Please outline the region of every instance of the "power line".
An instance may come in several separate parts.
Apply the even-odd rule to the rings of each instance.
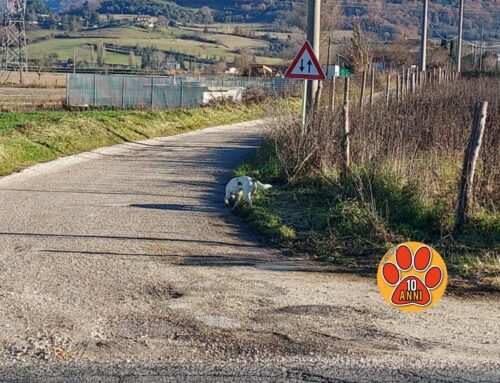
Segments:
[[[447,38],[445,37],[441,34],[439,32],[434,26],[432,23],[429,23],[429,24],[434,31],[438,36],[441,39],[450,42],[456,40],[458,37],[458,35],[452,38]],[[483,44],[482,46],[480,45],[475,44],[465,40],[462,41],[462,42],[468,45],[473,46],[479,48],[483,47],[481,48],[487,49],[500,47],[500,45],[498,45],[488,46]]]
[[[478,48],[489,49],[496,48],[500,47],[500,45],[486,46],[488,45],[481,44],[483,45],[478,45],[464,40],[463,42],[468,45]]]
[[[430,22],[429,25],[438,36],[440,38],[443,40],[450,42],[456,40],[459,36],[457,35],[452,38],[447,38],[445,37],[437,30],[432,22]]]

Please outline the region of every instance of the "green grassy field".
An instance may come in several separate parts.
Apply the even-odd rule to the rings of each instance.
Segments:
[[[55,112],[20,112],[0,113],[0,176],[15,172],[34,164],[43,162],[97,148],[125,142],[163,136],[167,136],[201,128],[261,118],[264,114],[263,108],[258,105],[247,106],[240,104],[222,104],[217,106],[188,110],[162,111],[96,111],[74,112],[67,111]]]
[[[268,31],[272,27],[270,24],[254,23],[245,24],[237,23],[215,23],[207,25],[207,28],[210,33],[221,33],[226,34],[233,33],[236,28],[238,28],[243,31],[250,31],[254,32],[256,37],[260,38],[268,34],[275,36],[282,40],[287,40],[289,36],[293,39],[299,39],[304,38],[303,32],[298,29],[294,29],[286,31],[276,32],[277,31],[269,32]],[[205,25],[195,24],[188,27],[183,27],[183,29],[201,32],[205,29]]]
[[[210,34],[205,37],[218,42],[212,43],[179,38],[184,34],[198,34],[195,32],[182,30],[177,28],[172,28],[161,30],[148,30],[136,27],[116,27],[80,32],[70,35],[66,38],[51,38],[33,43],[28,46],[30,58],[40,59],[52,52],[57,54],[60,60],[72,59],[74,50],[80,50],[83,55],[87,45],[102,43],[146,47],[155,47],[161,50],[172,50],[205,58],[214,56],[223,57],[228,61],[233,61],[239,47],[254,50],[267,47],[268,43],[262,40],[223,34]],[[116,54],[107,54],[106,63],[113,64],[128,65],[128,55]],[[41,31],[31,31],[28,35],[28,39],[51,36],[45,30]],[[270,64],[278,63],[282,60],[256,56],[258,62]]]

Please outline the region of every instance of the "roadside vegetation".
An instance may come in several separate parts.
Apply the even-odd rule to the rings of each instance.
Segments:
[[[339,270],[354,271],[358,273],[374,273],[383,254],[391,246],[408,240],[425,242],[433,246],[445,257],[454,286],[500,291],[500,171],[500,98],[496,90],[500,85],[499,79],[471,79],[432,88],[386,107],[384,99],[363,111],[353,108],[351,120],[351,138],[352,166],[343,172],[342,143],[343,122],[341,112],[331,115],[325,110],[312,117],[303,133],[296,119],[285,117],[290,114],[281,108],[270,125],[269,134],[258,154],[235,170],[237,175],[248,175],[273,184],[275,188],[257,198],[253,210],[243,204],[237,211],[265,238],[293,252],[307,254],[338,266]],[[487,125],[476,176],[474,206],[465,231],[459,236],[452,235],[463,157],[471,131],[474,103],[479,100],[489,100]]]
[[[122,111],[106,110],[72,111],[22,112],[0,112],[0,176],[6,175],[20,170],[34,164],[106,146],[156,137],[173,135],[201,128],[255,119],[265,116],[263,108],[257,104],[247,105],[232,103],[222,103],[210,107],[187,110],[159,111]]]

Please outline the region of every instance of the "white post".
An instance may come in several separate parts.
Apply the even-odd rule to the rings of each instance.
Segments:
[[[304,79],[303,86],[303,94],[302,113],[301,120],[302,134],[305,134],[306,121],[307,109],[307,105],[308,99],[307,101],[308,91],[308,81]]]

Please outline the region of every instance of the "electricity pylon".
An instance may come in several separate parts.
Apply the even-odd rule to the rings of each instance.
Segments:
[[[3,8],[3,18],[1,28],[2,45],[1,46],[2,59],[1,63],[2,69],[7,71],[11,70],[15,71],[19,71],[21,83],[23,80],[23,72],[28,72],[28,65],[26,41],[25,23],[26,7],[26,0],[1,0]]]

